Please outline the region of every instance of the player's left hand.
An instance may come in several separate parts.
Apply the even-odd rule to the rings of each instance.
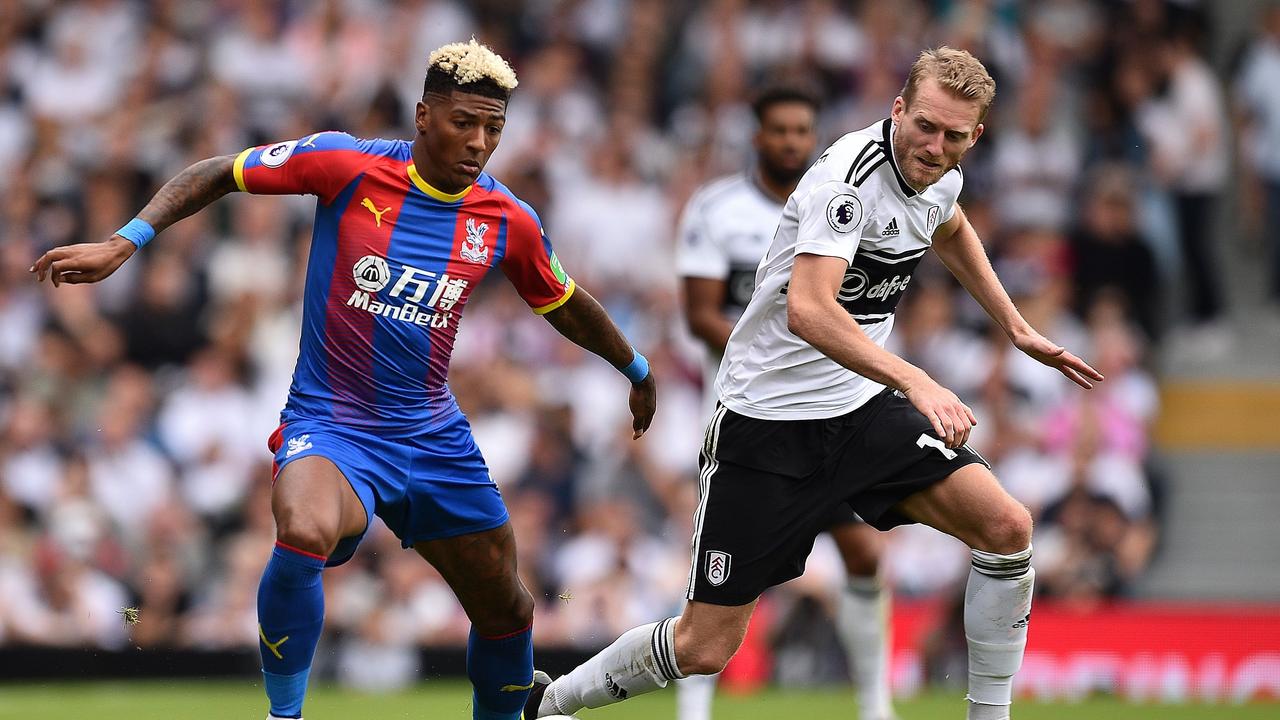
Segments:
[[[1078,357],[1033,330],[1013,338],[1014,345],[1020,350],[1041,363],[1058,370],[1069,379],[1087,390],[1093,387],[1092,381],[1103,381],[1104,376]]]
[[[630,410],[633,416],[633,439],[639,439],[649,428],[656,410],[656,383],[651,371],[646,378],[638,383],[633,383],[630,390],[629,403]]]
[[[48,277],[56,287],[62,283],[76,284],[97,282],[110,275],[132,256],[138,247],[132,242],[116,234],[104,242],[83,243],[53,248],[40,257],[29,269],[42,282]]]

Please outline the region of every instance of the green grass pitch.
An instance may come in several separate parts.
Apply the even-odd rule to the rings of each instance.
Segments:
[[[119,683],[54,683],[0,684],[0,720],[220,720],[243,719],[259,720],[265,716],[265,704],[260,688],[249,683],[148,681]],[[428,683],[408,692],[383,695],[369,695],[326,686],[316,687],[308,697],[306,720],[470,720],[470,690],[463,682],[442,681]],[[1017,720],[1099,719],[1134,720],[1204,720],[1223,718],[1246,720],[1280,717],[1280,705],[1217,706],[1207,705],[1136,705],[1109,698],[1095,698],[1080,703],[1044,704],[1022,702],[1014,705]],[[808,691],[770,691],[746,697],[719,695],[715,708],[716,720],[773,720],[780,718],[820,720],[854,718],[854,705],[848,692],[837,689]],[[582,713],[583,720],[674,720],[674,694],[659,692],[605,709]],[[897,703],[901,720],[962,719],[964,705],[959,696],[929,695]]]

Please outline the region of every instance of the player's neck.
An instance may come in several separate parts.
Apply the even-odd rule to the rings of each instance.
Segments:
[[[779,181],[772,178],[758,165],[752,174],[756,185],[764,194],[779,203],[785,203],[798,184],[799,177],[794,181]]]
[[[415,140],[411,146],[411,154],[414,166],[420,178],[435,190],[447,195],[455,195],[467,189],[471,184],[464,184],[460,185],[454,180],[447,178],[439,169],[419,140]]]

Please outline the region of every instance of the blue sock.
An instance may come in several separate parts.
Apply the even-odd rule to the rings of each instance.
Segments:
[[[472,629],[469,637],[467,657],[467,672],[473,687],[473,720],[519,720],[532,686],[533,666],[532,627],[516,633],[496,638],[483,638]]]
[[[260,582],[258,594],[258,612],[260,636],[259,648],[263,664],[264,686],[270,702],[271,715],[282,718],[300,718],[311,664],[323,625],[324,601],[321,578],[326,559],[277,542]]]

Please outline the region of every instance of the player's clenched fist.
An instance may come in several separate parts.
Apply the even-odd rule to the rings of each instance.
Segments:
[[[925,377],[922,382],[904,390],[903,394],[931,423],[934,430],[943,441],[947,448],[953,449],[963,446],[968,440],[972,427],[977,424],[977,420],[970,408],[966,405],[951,391]]]
[[[97,282],[110,275],[124,263],[138,248],[134,243],[118,235],[114,235],[104,242],[75,244],[52,249],[41,256],[29,270],[42,282],[49,277],[56,287],[63,282],[75,284]]]

